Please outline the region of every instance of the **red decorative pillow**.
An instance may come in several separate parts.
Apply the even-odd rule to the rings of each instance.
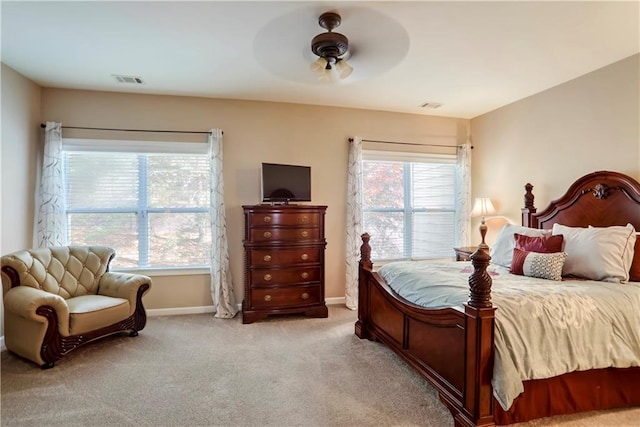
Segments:
[[[510,273],[520,275],[524,275],[523,268],[524,262],[526,257],[530,252],[526,251],[516,248],[514,248],[512,261],[510,269]]]
[[[634,256],[629,273],[629,281],[640,282],[640,235],[636,235],[637,238],[635,243],[634,252]]]
[[[514,248],[510,273],[514,274],[540,278],[558,281],[562,280],[562,269],[567,256],[566,252],[544,253],[530,252]]]
[[[524,251],[540,253],[556,253],[562,251],[563,241],[563,235],[546,235],[533,237],[514,233],[515,243],[515,248]]]

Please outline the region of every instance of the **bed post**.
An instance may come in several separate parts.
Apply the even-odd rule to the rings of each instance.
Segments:
[[[493,401],[491,381],[493,374],[495,309],[492,305],[491,298],[492,279],[488,273],[487,268],[491,259],[486,246],[481,246],[471,257],[474,271],[469,278],[470,293],[468,302],[465,306],[465,365],[463,399],[464,411],[453,416],[456,426],[494,426],[493,411]]]
[[[367,280],[372,269],[373,265],[371,258],[371,248],[369,244],[370,236],[367,232],[361,235],[362,243],[360,250],[359,272],[358,277],[359,283],[358,302],[358,319],[355,325],[355,334],[360,338],[370,338],[367,328],[369,313],[369,301],[368,292],[369,292]]]
[[[538,222],[534,215],[537,211],[534,205],[534,196],[532,192],[533,185],[529,183],[525,184],[524,207],[521,209],[522,213],[522,225],[526,227],[534,228],[538,228]]]
[[[370,239],[370,236],[367,232],[361,235],[362,242],[363,242],[360,248],[360,252],[361,256],[360,260],[359,265],[367,270],[371,270],[373,265],[371,258],[371,248],[369,243]]]

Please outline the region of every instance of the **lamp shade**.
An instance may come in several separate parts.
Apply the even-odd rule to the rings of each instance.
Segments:
[[[484,217],[487,215],[491,215],[496,213],[495,208],[489,198],[480,197],[475,199],[475,202],[471,214],[472,217]]]
[[[326,82],[332,82],[334,79],[334,74],[332,69],[330,68],[326,69],[326,68],[320,71],[318,75],[318,79],[321,81]]]
[[[335,66],[340,78],[340,79],[344,79],[350,76],[353,71],[353,69],[344,59],[340,59],[342,60],[337,61]]]
[[[327,64],[327,60],[324,58],[320,57],[312,63],[310,67],[312,71],[317,73],[321,75],[325,68]]]

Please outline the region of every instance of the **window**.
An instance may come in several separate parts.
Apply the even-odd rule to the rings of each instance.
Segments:
[[[363,201],[364,229],[371,233],[372,259],[379,260],[416,259],[451,257],[455,242],[456,206],[456,169],[455,156],[395,155],[391,153],[376,152],[363,152]]]
[[[113,247],[117,253],[112,265],[116,268],[204,267],[210,264],[211,239],[210,224],[210,160],[207,154],[192,154],[78,151],[65,148],[64,162],[66,209],[69,243],[81,245],[104,245]]]

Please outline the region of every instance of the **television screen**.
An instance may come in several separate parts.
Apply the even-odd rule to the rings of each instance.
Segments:
[[[304,166],[266,163],[262,163],[262,202],[283,202],[287,203],[290,201],[311,201],[311,171],[309,166]]]

